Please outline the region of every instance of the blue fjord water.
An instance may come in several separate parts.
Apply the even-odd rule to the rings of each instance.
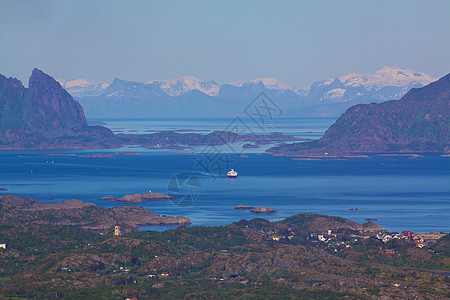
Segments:
[[[171,177],[181,173],[193,174],[200,180],[202,191],[201,196],[193,206],[180,206],[171,201],[157,201],[139,204],[153,212],[163,215],[180,215],[189,217],[194,225],[225,225],[244,218],[264,217],[270,220],[279,220],[292,215],[305,212],[341,216],[361,223],[367,218],[378,219],[377,223],[391,231],[411,230],[416,232],[435,231],[450,231],[450,158],[430,153],[416,159],[400,156],[370,155],[368,159],[356,158],[344,160],[295,160],[290,157],[276,157],[261,153],[258,149],[246,152],[244,158],[227,152],[227,156],[231,161],[230,166],[238,170],[238,179],[231,180],[222,175],[215,178],[205,175],[194,158],[202,158],[201,148],[187,151],[197,155],[173,155],[175,151],[152,151],[134,148],[121,150],[141,152],[141,156],[116,156],[110,159],[73,156],[46,156],[46,152],[0,152],[0,187],[8,189],[7,193],[32,197],[48,202],[55,202],[73,198],[107,207],[123,205],[97,199],[103,196],[121,196],[134,193],[155,192],[167,193]],[[316,118],[312,120],[284,120],[277,125],[286,129],[280,131],[298,136],[312,132],[314,128],[320,128],[322,135],[331,120]],[[266,206],[276,209],[278,213],[271,215],[256,215],[247,211],[233,210],[239,204],[255,206]],[[100,152],[109,153],[116,150],[74,151],[65,152],[80,155]],[[182,121],[178,128],[195,128],[199,123]],[[120,121],[123,128],[135,128],[133,122]],[[220,129],[221,123],[211,124],[206,130]],[[166,227],[145,227],[144,229],[165,229]]]

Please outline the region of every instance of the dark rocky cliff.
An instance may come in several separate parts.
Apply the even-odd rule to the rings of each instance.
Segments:
[[[29,80],[29,88],[25,88],[19,80],[0,75],[0,149],[37,148],[59,148],[63,149],[80,148],[113,147],[122,145],[108,128],[97,126],[88,126],[83,110],[80,104],[76,101],[50,76],[35,68]]]
[[[39,119],[39,125],[45,127],[52,127],[65,130],[74,130],[88,127],[81,105],[70,96],[61,86],[61,85],[50,76],[37,69],[34,69],[29,81],[29,98],[34,111]]]
[[[409,151],[432,152],[450,152],[449,142],[450,122],[449,118],[450,96],[450,73],[439,80],[422,88],[410,90],[403,98],[378,104],[362,104],[351,107],[328,129],[323,137],[318,141],[286,145],[269,149],[273,152],[299,152],[307,154],[336,154],[362,152],[405,152]]]

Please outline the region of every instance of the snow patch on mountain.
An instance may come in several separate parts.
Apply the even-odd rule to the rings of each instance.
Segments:
[[[258,79],[254,79],[242,81],[238,81],[230,83],[230,85],[237,87],[242,87],[250,85],[257,85],[262,83],[265,87],[269,89],[280,90],[292,90],[294,89],[287,84],[281,82],[273,78],[256,78]]]
[[[336,88],[325,93],[320,100],[323,101],[341,102],[341,101],[346,90],[342,88]]]
[[[331,85],[335,80],[336,79],[327,78],[329,79],[321,80],[323,81],[318,81],[316,84],[317,87],[322,87]]]
[[[178,96],[186,93],[190,91],[197,90],[207,95],[212,96],[217,96],[220,89],[220,85],[214,81],[203,81],[193,76],[186,76],[178,78],[167,80],[154,80],[146,82],[146,84],[158,84],[162,90],[170,96]]]
[[[101,94],[109,85],[108,83],[100,81],[91,81],[84,79],[69,80],[67,79],[56,79],[64,89],[66,89],[73,97],[96,96]]]
[[[423,73],[416,72],[412,70],[407,69],[403,69],[396,67],[388,67],[386,66],[381,69],[377,71],[373,74],[349,74],[339,77],[340,81],[347,87],[363,86],[367,88],[374,88],[378,89],[384,86],[391,86],[402,87],[409,84],[413,82],[417,82],[424,86],[438,79]]]

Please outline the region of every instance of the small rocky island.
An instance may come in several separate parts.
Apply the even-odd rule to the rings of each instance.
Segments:
[[[256,207],[245,205],[239,205],[237,206],[233,209],[240,210],[251,210],[255,208]]]
[[[156,193],[150,192],[149,193],[139,194],[138,193],[131,195],[126,195],[123,197],[119,198],[110,196],[106,196],[101,198],[98,199],[100,200],[108,200],[113,201],[117,203],[143,203],[151,201],[175,200],[176,198],[160,193]]]
[[[271,208],[266,207],[262,207],[260,206],[250,210],[250,212],[254,213],[263,214],[270,214],[277,213],[277,211]]]
[[[239,210],[248,210],[253,213],[264,214],[270,214],[277,213],[277,211],[271,208],[265,207],[260,207],[262,206],[256,207],[244,205],[239,205],[234,208],[234,209]]]

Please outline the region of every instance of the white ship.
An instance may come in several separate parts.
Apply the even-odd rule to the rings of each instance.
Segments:
[[[237,177],[238,173],[233,169],[232,169],[227,173],[227,177],[233,178]]]

